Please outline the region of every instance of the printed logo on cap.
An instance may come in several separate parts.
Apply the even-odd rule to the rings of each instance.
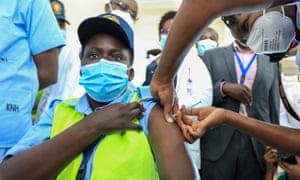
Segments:
[[[119,20],[116,16],[110,15],[104,15],[103,17],[111,20],[120,25],[120,21]]]
[[[62,14],[62,10],[63,10],[62,6],[59,2],[55,1],[54,0],[51,4],[53,11],[55,15],[59,15]]]

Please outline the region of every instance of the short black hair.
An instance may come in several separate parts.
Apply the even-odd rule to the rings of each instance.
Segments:
[[[177,12],[175,11],[171,11],[173,10],[169,11],[164,14],[163,15],[160,20],[158,28],[158,34],[160,35],[161,32],[160,32],[163,27],[164,23],[169,20],[171,19],[175,19],[174,18]]]
[[[150,55],[156,56],[162,52],[162,50],[157,48],[153,48],[155,49],[151,49],[147,50],[146,55],[147,58],[150,58]]]

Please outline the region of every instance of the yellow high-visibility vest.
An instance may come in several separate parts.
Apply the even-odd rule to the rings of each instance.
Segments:
[[[93,180],[155,180],[159,179],[156,167],[149,143],[145,134],[143,131],[126,130],[122,132],[117,132],[105,135],[100,144],[96,144],[96,150],[93,159],[92,171],[90,179]],[[54,116],[51,137],[53,137],[84,118],[84,115],[76,111],[74,107],[63,102],[56,105]],[[83,153],[80,153],[77,157],[72,160],[59,174],[56,179],[61,180],[75,180],[79,170],[83,157]],[[130,102],[135,102],[138,98],[136,92]],[[139,123],[138,118],[133,121]]]

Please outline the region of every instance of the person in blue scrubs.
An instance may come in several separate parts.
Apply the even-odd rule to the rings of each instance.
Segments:
[[[0,2],[0,31],[1,35],[0,40],[0,73],[1,71],[0,82],[1,86],[0,91],[1,96],[0,101],[0,163],[7,150],[14,146],[32,125],[31,113],[38,90],[56,82],[57,78],[57,68],[59,48],[64,45],[64,40],[59,30],[56,20],[52,11],[48,0],[32,0],[28,1],[12,0],[4,0]]]

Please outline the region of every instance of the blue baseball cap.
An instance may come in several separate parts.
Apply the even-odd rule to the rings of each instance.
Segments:
[[[50,0],[52,9],[55,15],[56,19],[61,20],[62,20],[68,24],[70,25],[69,21],[67,19],[66,21],[65,14],[65,10],[64,5],[61,1],[57,0]]]
[[[110,13],[106,13],[100,15],[96,17],[93,17],[86,19],[82,22],[81,23],[78,28],[78,35],[81,45],[85,45],[89,40],[92,37],[97,34],[109,34],[117,38],[125,44],[130,50],[132,54],[133,57],[134,53],[134,40],[133,31],[129,24],[122,18],[120,16]]]

